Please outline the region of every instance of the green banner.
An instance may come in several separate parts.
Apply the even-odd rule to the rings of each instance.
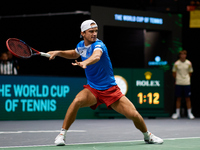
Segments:
[[[114,73],[118,79],[120,75],[125,81],[126,79],[127,85],[127,90],[128,88],[126,95],[133,103],[137,109],[151,109],[153,108],[164,109],[164,74],[163,70],[157,69],[137,69],[119,68],[121,69],[116,68],[114,69]],[[123,92],[124,85],[123,87],[123,82],[122,80],[118,82],[119,88],[120,86]]]
[[[77,93],[83,89],[83,85],[86,84],[86,78],[80,78],[58,77],[51,77],[29,76],[0,76],[0,120],[22,120],[29,119],[27,120],[34,119],[63,119],[68,108],[71,103],[75,97]],[[77,118],[94,118],[94,111],[89,108],[82,108],[78,113]]]

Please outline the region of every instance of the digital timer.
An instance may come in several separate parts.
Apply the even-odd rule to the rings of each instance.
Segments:
[[[160,94],[157,92],[154,93],[150,92],[146,95],[145,95],[141,92],[137,94],[139,104],[141,104],[145,103],[158,105],[160,103],[159,98],[160,98]]]
[[[146,89],[142,88],[138,88],[140,89],[134,89],[133,94],[133,95],[135,98],[133,102],[136,108],[139,109],[144,109],[149,108],[147,109],[154,108],[164,108],[164,91],[159,88],[144,88]]]

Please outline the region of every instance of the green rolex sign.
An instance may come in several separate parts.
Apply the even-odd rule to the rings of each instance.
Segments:
[[[122,77],[126,80],[127,84],[127,90],[126,95],[133,103],[138,111],[148,116],[160,116],[162,111],[163,114],[164,112],[164,74],[163,70],[159,69],[139,69],[119,68],[114,68],[114,73],[117,77],[121,76]],[[122,89],[126,86],[122,86],[124,82],[120,81],[122,82],[118,82],[118,86]]]

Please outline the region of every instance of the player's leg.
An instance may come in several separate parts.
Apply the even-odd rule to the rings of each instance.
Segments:
[[[176,102],[176,114],[175,112],[172,116],[172,119],[176,119],[180,118],[180,114],[181,100],[182,98],[181,97],[177,97]]]
[[[119,100],[110,105],[112,109],[113,109],[118,112],[122,114],[129,119],[131,119],[133,122],[136,128],[140,130],[144,135],[144,139],[146,143],[151,143],[162,144],[163,142],[163,140],[147,131],[147,128],[143,118],[138,112],[133,104],[126,96],[122,96]]]
[[[192,113],[191,99],[190,98],[191,92],[191,88],[189,84],[188,86],[184,86],[184,93],[186,102],[187,110],[188,118],[190,119],[194,119],[195,118],[193,114]]]
[[[176,101],[176,113],[172,114],[172,119],[176,119],[180,118],[180,112],[181,102],[182,96],[181,98],[182,94],[182,89],[183,91],[182,86],[178,85],[176,85],[175,88],[175,94],[177,98]]]
[[[118,113],[122,114],[127,118],[133,120],[134,123],[137,129],[138,129],[142,132],[147,132],[147,128],[142,117],[138,112],[135,107],[126,96],[121,97],[118,101],[114,102],[116,103],[111,104],[111,108],[118,112]]]
[[[187,109],[191,109],[191,102],[190,97],[185,97]]]
[[[185,98],[186,102],[187,110],[188,118],[191,119],[195,119],[195,118],[192,112],[191,102],[190,97],[187,97]]]
[[[181,100],[182,98],[181,97],[177,97],[176,102],[176,108],[180,109],[181,105]]]
[[[91,91],[85,88],[86,89],[84,89],[78,93],[73,101],[70,105],[66,113],[65,118],[63,122],[62,130],[58,136],[57,136],[55,140],[55,144],[58,146],[62,146],[65,145],[65,136],[67,131],[73,122],[75,121],[78,110],[83,107],[88,107],[96,104],[97,103],[97,99],[96,98],[92,93]]]
[[[66,130],[68,130],[71,125],[74,121],[76,117],[77,113],[79,109],[79,108],[84,107],[89,107],[96,104],[97,102],[96,98],[92,93],[91,91],[85,88],[86,89],[84,89],[78,93],[74,100],[73,101],[70,105],[65,116],[65,117],[62,128]]]

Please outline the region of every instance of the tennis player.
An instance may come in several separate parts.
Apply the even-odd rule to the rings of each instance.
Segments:
[[[51,60],[58,56],[68,59],[78,59],[81,55],[82,61],[78,62],[77,60],[71,65],[75,66],[79,66],[85,70],[87,81],[87,85],[84,85],[84,89],[78,93],[66,112],[66,114],[60,134],[56,137],[55,142],[56,145],[59,146],[65,145],[65,138],[67,131],[75,120],[78,110],[83,107],[90,107],[95,110],[99,105],[105,103],[107,107],[112,109],[123,115],[127,118],[132,120],[136,128],[142,132],[144,136],[144,142],[152,144],[162,144],[164,140],[154,135],[148,131],[145,123],[142,117],[138,112],[135,107],[129,99],[124,95],[122,93],[116,83],[115,80],[111,63],[106,46],[101,40],[97,39],[98,27],[95,21],[91,20],[85,20],[81,25],[81,33],[83,40],[78,43],[76,48],[72,50],[64,50],[66,51],[59,50],[47,52],[52,56],[49,59]]]

